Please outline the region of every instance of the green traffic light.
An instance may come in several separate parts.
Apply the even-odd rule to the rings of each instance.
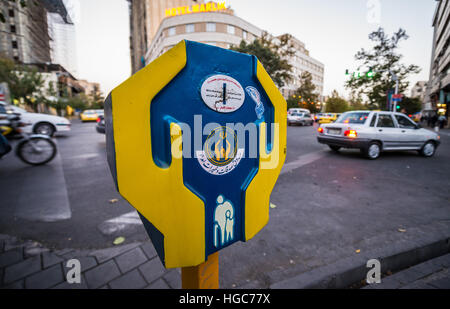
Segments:
[[[368,79],[369,78],[373,78],[375,74],[373,71],[369,71],[367,74]]]
[[[398,109],[400,109],[400,106],[398,105],[395,107]]]

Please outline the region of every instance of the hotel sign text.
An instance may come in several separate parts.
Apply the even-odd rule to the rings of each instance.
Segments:
[[[211,2],[204,4],[200,4],[189,6],[183,6],[174,8],[170,8],[165,10],[165,17],[166,17],[189,14],[193,13],[208,12],[213,12],[226,10],[226,7],[225,2],[216,3],[212,2]]]

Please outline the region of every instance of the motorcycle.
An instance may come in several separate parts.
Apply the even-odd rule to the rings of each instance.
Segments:
[[[35,134],[29,135],[23,132],[22,128],[26,126],[27,124],[20,121],[20,116],[12,114],[14,115],[2,115],[0,123],[0,159],[13,149],[6,138],[17,138],[21,141],[17,144],[15,153],[25,163],[32,165],[42,165],[51,161],[55,156],[57,152],[56,145],[51,138],[45,135]]]

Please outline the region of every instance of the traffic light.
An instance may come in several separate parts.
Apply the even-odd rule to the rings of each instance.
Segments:
[[[399,110],[401,108],[400,105],[396,105],[396,109]]]
[[[369,72],[364,73],[360,71],[356,71],[352,73],[350,73],[348,69],[345,71],[345,75],[352,75],[354,79],[355,78],[360,78],[364,76],[366,76],[368,78],[373,78],[375,76],[375,72],[372,70],[367,71]]]

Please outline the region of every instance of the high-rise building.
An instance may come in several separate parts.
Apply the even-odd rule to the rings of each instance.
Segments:
[[[21,63],[46,63],[51,62],[50,45],[50,39],[48,31],[47,16],[47,10],[41,3],[34,1],[29,1],[25,7],[21,6],[20,1],[0,1],[0,9],[5,17],[5,22],[0,24],[0,54]]]
[[[50,38],[50,44],[51,62],[62,66],[73,75],[77,76],[77,68],[76,37],[75,25],[71,18],[69,13],[63,1],[61,0],[43,0],[47,9],[48,30]]]
[[[0,1],[0,7],[5,17],[5,22],[0,24],[0,53],[9,58],[14,60],[19,63],[29,64],[32,63],[52,63],[61,65],[73,74],[76,72],[76,50],[74,26],[69,16],[65,6],[62,0],[42,0],[40,1],[29,1],[26,6],[22,6],[19,1]]]
[[[445,115],[448,119],[448,105],[450,102],[450,40],[450,0],[437,0],[436,3],[437,4],[432,23],[434,30],[429,82],[427,86],[427,94],[428,102],[425,102],[424,106],[424,110],[433,110]]]
[[[165,1],[153,0],[130,0],[130,20],[132,71],[134,73],[144,66],[149,63],[184,39],[208,44],[224,48],[229,48],[233,45],[239,45],[242,40],[250,43],[263,35],[264,31],[256,26],[235,15],[233,10],[226,7],[224,1],[211,2],[184,0]],[[296,53],[288,59],[293,68],[292,73],[294,78],[292,82],[280,89],[286,98],[300,86],[299,76],[305,71],[310,72],[312,76],[312,81],[315,85],[317,93],[321,96],[323,88],[324,65],[310,56],[303,42],[293,37],[292,42]]]
[[[129,0],[130,22],[130,44],[132,71],[133,74],[146,65],[144,58],[148,48],[154,37],[162,20],[166,17],[166,10],[173,8],[184,7],[199,3],[203,3],[203,0]]]
[[[425,100],[425,98],[427,83],[426,81],[419,81],[412,87],[411,92],[411,97],[414,98],[419,98],[423,104]]]

